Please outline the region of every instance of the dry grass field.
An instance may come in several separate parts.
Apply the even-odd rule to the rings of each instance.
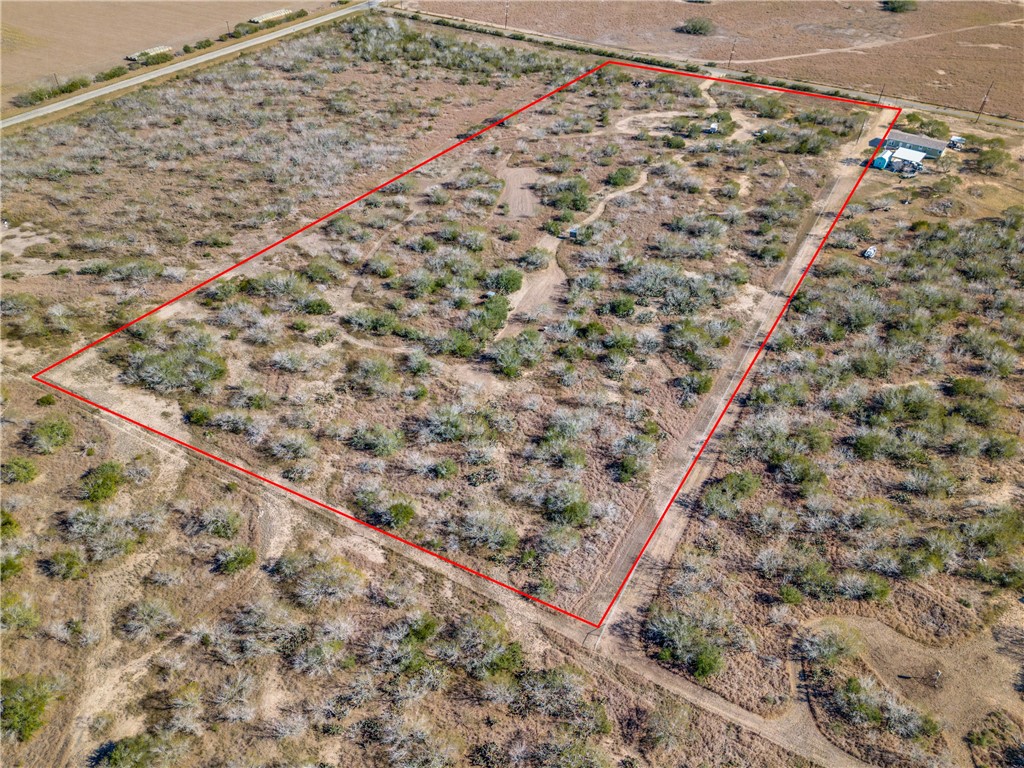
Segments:
[[[5,103],[13,96],[39,85],[52,85],[54,74],[61,81],[78,76],[89,77],[123,63],[124,56],[156,45],[167,45],[177,49],[205,38],[214,38],[253,16],[281,8],[282,4],[273,0],[187,0],[183,2],[144,1],[138,2],[105,2],[101,0],[6,0],[2,10],[2,53],[0,57],[3,73],[0,98]],[[311,11],[327,3],[317,2],[299,6]]]
[[[801,2],[773,2],[729,0],[706,3],[604,0],[565,3],[558,0],[520,0],[510,3],[508,27],[662,55],[683,57],[701,65],[711,61],[724,66],[732,55],[732,66],[761,76],[789,78],[885,94],[968,110],[978,109],[987,88],[993,85],[986,112],[1024,118],[1024,101],[1018,79],[1024,65],[1024,10],[1018,2],[923,2],[916,11],[898,14],[881,11],[879,2],[805,0]],[[506,4],[500,0],[412,0],[404,6],[503,26]],[[675,28],[694,16],[712,20],[715,29],[708,35],[679,34]]]

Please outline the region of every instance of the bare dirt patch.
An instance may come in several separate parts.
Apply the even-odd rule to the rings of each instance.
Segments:
[[[31,223],[26,222],[14,227],[4,226],[2,237],[2,249],[5,261],[4,267],[9,267],[8,257],[12,256],[16,258],[22,256],[26,250],[35,245],[43,246],[49,243],[51,235],[43,231],[36,230]],[[48,268],[53,265],[45,264],[44,266]]]
[[[853,629],[864,650],[866,663],[886,685],[919,707],[934,714],[952,731],[950,740],[957,743],[990,709],[1003,709],[1011,712],[1020,706],[1020,694],[1013,688],[1021,667],[1021,632],[1022,612],[1019,604],[1015,604],[994,627],[946,647],[929,646],[909,638],[876,619],[854,616],[844,616],[827,620]]]
[[[508,216],[512,219],[530,218],[535,215],[537,206],[537,199],[532,187],[539,179],[540,175],[537,169],[529,166],[515,167],[509,167],[505,164],[499,172],[499,176],[506,183],[498,200],[499,205],[503,203],[508,206]]]

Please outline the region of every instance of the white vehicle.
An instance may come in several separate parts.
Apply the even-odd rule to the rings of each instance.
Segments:
[[[877,256],[878,250],[876,246],[870,246],[862,252],[862,256],[868,259],[872,259]]]

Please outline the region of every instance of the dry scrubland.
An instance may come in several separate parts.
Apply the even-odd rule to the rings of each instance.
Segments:
[[[1024,587],[1024,465],[1020,451],[1024,338],[1023,210],[1019,169],[1001,145],[1019,151],[1020,137],[972,136],[973,152],[948,154],[927,174],[905,181],[890,173],[870,172],[800,292],[739,405],[737,427],[721,442],[712,479],[680,502],[694,513],[658,596],[639,621],[651,656],[752,709],[767,712],[789,705],[793,658],[801,660],[815,715],[825,734],[847,750],[877,764],[919,766],[946,757],[966,765],[968,748],[1001,766],[1019,761],[1020,676],[1023,645],[1019,599]],[[880,249],[874,262],[858,256],[870,244]],[[944,126],[931,122],[926,129],[942,134]]]
[[[99,401],[142,419],[156,406],[189,442],[300,487],[304,492],[554,603],[596,618],[607,604],[602,570],[620,542],[633,558],[641,543],[629,537],[640,513],[665,501],[648,490],[651,476],[676,480],[695,409],[730,356],[812,217],[809,202],[828,188],[838,167],[832,149],[855,136],[865,115],[833,103],[762,95],[751,89],[700,88],[701,81],[667,75],[637,80],[637,73],[613,67],[332,219],[313,234],[278,249],[54,373],[64,385],[100,390]],[[174,176],[155,168],[151,188],[173,197],[175,180],[192,191],[200,172],[216,187],[229,173],[244,190],[222,214],[224,223],[174,216],[166,203],[140,209],[153,229],[181,242],[180,260],[93,261],[78,270],[80,288],[182,280],[190,262],[280,217],[288,199],[267,189],[268,174],[285,194],[301,196],[303,183],[317,183],[303,208],[326,207],[332,185],[356,162],[378,165],[399,154],[398,137],[434,124],[442,109],[411,82],[404,100],[387,74],[375,84],[388,100],[375,108],[347,71],[336,71],[337,54],[316,38],[258,58],[268,66],[306,58],[305,81],[321,83],[346,137],[386,129],[391,144],[345,143],[337,128],[308,128],[285,145],[281,133],[262,126],[248,136],[238,160],[259,161],[277,145],[290,155],[276,172],[252,162],[209,164],[180,143],[195,128],[165,112],[148,119],[171,121],[166,150],[158,133],[145,148],[169,159]],[[355,26],[355,45],[385,56],[421,43],[378,27]],[[124,232],[121,214],[99,209],[86,223],[104,245]],[[571,73],[552,58],[522,53],[515,63],[564,81]],[[124,175],[134,207],[147,195],[137,179]],[[18,332],[31,338],[32,306],[27,297]],[[562,244],[556,235],[573,224],[582,227],[575,242]],[[16,180],[40,172],[31,160],[10,174]],[[267,118],[256,103],[243,119],[258,126]],[[329,151],[332,162],[310,162],[303,152]],[[265,80],[243,65],[231,77],[247,72],[265,95]],[[12,153],[27,160],[38,155],[30,143]],[[74,154],[82,145],[70,134],[63,138]],[[721,133],[708,137],[701,130],[715,121]],[[124,256],[148,249],[131,242]],[[616,586],[626,573],[609,573]]]
[[[30,485],[6,489],[3,516],[4,763],[13,766],[227,766],[336,765],[401,766],[496,765],[603,766],[625,757],[647,766],[677,757],[690,766],[712,756],[726,764],[802,765],[750,734],[737,739],[733,727],[629,679],[591,674],[527,623],[362,538],[340,533],[336,525],[269,493],[151,444],[64,403],[37,402],[38,391],[20,386],[4,407],[28,429],[5,428],[5,462],[15,453],[30,455],[40,471]],[[67,441],[39,442],[40,425],[62,425]]]
[[[3,587],[5,756],[23,765],[293,765],[324,762],[389,766],[518,765],[807,764],[719,719],[691,709],[630,675],[587,672],[530,624],[433,575],[242,478],[191,459],[134,429],[101,420],[12,376],[5,381]],[[146,90],[49,127],[5,139],[4,350],[7,370],[28,371],[223,267],[342,199],[447,144],[468,125],[518,104],[585,68],[579,61],[521,50],[497,51],[445,36],[425,37],[385,21],[314,34],[159,89]],[[481,351],[466,363],[443,347],[420,359],[398,348],[426,342],[410,331],[455,328],[471,304],[477,318],[493,265],[527,258],[509,231],[533,239],[536,225],[558,211],[531,190],[509,189],[507,243],[482,227],[498,207],[500,160],[514,150],[470,146],[472,162],[441,169],[453,178],[420,178],[253,265],[245,278],[220,283],[181,315],[170,313],[126,345],[117,344],[76,387],[118,392],[119,406],[166,428],[228,441],[221,447],[274,463],[302,484],[303,450],[341,451],[352,469],[324,462],[322,478],[362,484],[400,472],[416,489],[444,498],[445,487],[464,495],[471,472],[486,471],[498,447],[481,414],[460,410],[452,419],[468,424],[457,440],[378,459],[346,425],[312,421],[361,400],[366,416],[381,420],[458,395],[451,372],[475,364],[480,379],[508,386]],[[595,200],[612,189],[602,179],[644,152],[663,152],[664,135],[639,141],[604,125],[609,163],[588,181]],[[558,107],[505,144],[543,142],[558,121],[574,132],[600,116],[582,93]],[[548,185],[576,168],[589,173],[591,146],[549,157]],[[695,110],[701,97],[667,83],[651,91],[651,103]],[[595,258],[616,242],[603,225],[590,232]],[[421,283],[413,260],[446,259]],[[319,390],[302,368],[326,359]],[[597,92],[612,100],[628,85],[610,80]],[[147,337],[146,349],[162,358],[140,365],[136,346]],[[539,430],[549,415],[539,408],[528,423]],[[685,176],[666,166],[659,185]],[[414,214],[408,238],[395,225]],[[241,434],[219,428],[234,418]],[[485,457],[469,469],[470,449]],[[474,343],[493,342],[491,326]],[[173,403],[181,394],[188,419]]]
[[[236,24],[256,15],[280,9],[282,5],[274,0],[215,2],[204,0],[184,2],[81,2],[21,0],[8,0],[3,6],[2,44],[3,85],[0,94],[5,105],[10,97],[41,84],[52,86],[54,74],[62,81],[81,75],[89,77],[123,63],[124,55],[156,45],[167,45],[177,48],[204,38],[215,38]]]
[[[54,373],[60,382],[145,422],[226,455],[558,603],[585,606],[602,566],[659,479],[678,476],[695,410],[725,373],[838,173],[865,116],[840,105],[608,69],[209,287]],[[873,171],[761,364],[709,483],[685,497],[672,520],[688,527],[653,605],[611,631],[683,679],[693,679],[756,712],[780,713],[793,705],[793,676],[802,673],[821,731],[844,749],[880,764],[968,763],[1012,764],[1019,732],[1011,600],[1021,594],[1021,222],[1018,171],[988,135],[913,181]],[[3,580],[5,752],[26,765],[194,765],[343,763],[411,766],[806,765],[760,738],[676,701],[640,677],[613,675],[558,637],[492,604],[323,517],[120,424],[101,420],[10,375],[5,382]],[[330,29],[5,140],[3,318],[5,369],[29,373],[445,146],[470,125],[507,112],[593,65],[585,60],[374,19]],[[882,246],[873,263],[856,255],[869,242]],[[553,234],[584,222],[577,243]],[[724,136],[699,132],[714,120]]]
[[[707,3],[598,1],[578,3],[555,0],[522,0],[510,4],[508,27],[681,58],[701,64],[712,61],[725,66],[732,53],[733,67],[762,76],[788,78],[862,90],[913,99],[968,110],[977,110],[990,84],[994,84],[986,110],[990,114],[1024,117],[1024,100],[1016,78],[1007,73],[1020,73],[1023,13],[1019,2],[921,2],[916,11],[896,14],[883,11],[879,2],[747,2],[743,0]],[[501,0],[416,0],[407,7],[503,26],[506,4]],[[709,18],[715,27],[710,35],[683,35],[674,30],[690,18]]]

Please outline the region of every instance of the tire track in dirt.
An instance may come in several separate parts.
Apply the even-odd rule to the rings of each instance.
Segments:
[[[995,27],[1014,26],[1024,22],[1024,18],[1009,21],[964,27],[962,28],[901,38],[887,41],[879,40],[863,43],[841,48],[823,49],[811,52],[748,60],[732,60],[731,64],[738,65],[753,64],[795,59],[808,58],[841,53],[854,53],[858,54],[868,50],[927,39],[947,35],[958,35],[965,32]]]
[[[1012,604],[996,624],[968,638],[944,645],[925,644],[905,635],[877,619],[849,614],[822,617],[803,623],[805,627],[837,626],[852,632],[861,659],[870,672],[888,688],[916,707],[938,718],[943,728],[943,736],[950,754],[963,766],[971,765],[971,757],[963,738],[992,710],[1003,710],[1024,727],[1024,718],[1021,714],[1021,694],[1013,687],[1024,663],[1024,607],[1019,601]],[[802,669],[795,653],[791,653],[790,668],[796,680]],[[1003,684],[992,684],[995,679]]]
[[[525,327],[525,323],[514,316],[528,317],[550,302],[567,283],[567,275],[558,263],[557,253],[563,239],[550,234],[543,234],[534,246],[552,254],[552,258],[546,268],[525,274],[521,289],[509,296],[509,320],[496,336],[495,341],[507,338]],[[599,201],[593,212],[575,226],[582,227],[594,223],[603,213],[608,203],[615,198],[637,191],[648,183],[648,172],[643,170],[634,184],[609,193]]]

